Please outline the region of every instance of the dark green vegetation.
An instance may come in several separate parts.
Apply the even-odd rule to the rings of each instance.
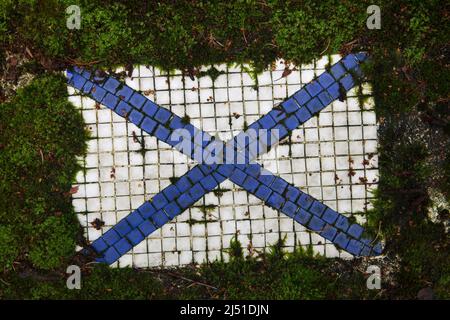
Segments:
[[[368,1],[253,1],[229,1],[222,3],[179,1],[175,4],[145,4],[142,0],[111,4],[103,1],[72,1],[2,0],[0,4],[0,32],[3,80],[13,82],[27,71],[39,78],[1,105],[0,120],[0,268],[0,298],[7,298],[356,298],[415,298],[420,288],[431,287],[439,298],[450,298],[449,242],[441,221],[449,218],[444,209],[437,222],[432,222],[427,214],[430,205],[429,188],[439,190],[450,200],[449,134],[450,130],[448,54],[449,50],[449,10],[439,1],[378,1],[382,11],[382,30],[367,30],[365,22]],[[366,49],[373,59],[366,71],[373,84],[380,130],[380,164],[381,178],[374,209],[369,214],[369,223],[375,232],[379,230],[386,241],[386,259],[399,267],[390,268],[393,281],[383,284],[383,292],[368,291],[362,274],[348,262],[315,258],[305,253],[297,253],[281,259],[278,249],[259,261],[240,259],[240,247],[235,243],[231,264],[213,263],[197,269],[187,268],[170,271],[111,270],[101,267],[84,266],[83,289],[79,292],[65,290],[64,269],[71,257],[79,227],[70,205],[70,183],[77,169],[75,156],[83,154],[85,137],[81,117],[66,100],[63,79],[48,74],[55,70],[61,70],[72,63],[109,69],[116,65],[149,64],[169,69],[180,68],[190,75],[202,76],[196,66],[219,62],[250,62],[256,73],[280,57],[298,63],[309,63],[313,57],[338,52],[344,53]],[[82,10],[81,30],[67,30],[65,8],[78,2]],[[209,76],[218,76],[212,67]],[[6,92],[2,89],[0,98],[5,99]],[[28,62],[17,64],[24,56]]]
[[[67,90],[61,78],[49,75],[37,78],[27,87],[19,90],[13,100],[0,104],[0,149],[0,219],[1,223],[0,230],[0,255],[1,269],[12,269],[14,260],[17,264],[13,267],[29,264],[36,268],[51,269],[61,266],[73,254],[78,225],[70,204],[70,196],[71,183],[79,167],[74,156],[83,155],[85,147],[85,136],[83,120],[72,104],[67,101]]]
[[[242,258],[242,249],[236,251],[236,245],[229,263],[218,262],[203,266],[199,269],[191,267],[175,270],[149,270],[113,269],[103,266],[85,268],[82,279],[82,290],[67,290],[64,277],[44,275],[39,278],[18,276],[14,273],[9,274],[2,280],[8,283],[0,293],[0,298],[7,297],[17,299],[31,298],[36,299],[194,299],[204,298],[249,299],[302,299],[373,298],[378,292],[365,290],[365,280],[362,274],[348,266],[349,271],[339,277],[338,272],[326,258],[313,256],[311,251],[298,251],[287,256],[276,246],[258,262],[255,258],[247,259]]]

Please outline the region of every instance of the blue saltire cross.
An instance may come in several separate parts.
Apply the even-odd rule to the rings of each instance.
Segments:
[[[359,65],[367,59],[366,53],[349,54],[325,72],[249,126],[247,131],[264,129],[270,132],[276,132],[277,139],[271,139],[267,142],[259,136],[243,140],[238,138],[248,132],[242,132],[225,144],[190,124],[168,110],[157,105],[138,92],[125,85],[113,77],[98,73],[94,73],[75,67],[67,72],[69,84],[133,123],[146,132],[167,143],[197,161],[198,150],[205,157],[212,156],[218,145],[225,149],[232,146],[238,155],[244,153],[245,163],[233,163],[199,164],[120,221],[90,245],[100,256],[97,261],[111,264],[152,233],[188,208],[227,179],[240,186],[260,199],[267,205],[282,212],[307,228],[316,232],[339,247],[356,256],[372,256],[381,254],[382,246],[380,242],[375,243],[370,237],[366,236],[363,227],[358,224],[350,222],[347,217],[338,213],[281,178],[274,175],[252,160],[289,134],[293,130],[308,120],[355,85],[356,77],[362,77],[362,72]],[[173,133],[183,128],[193,143],[191,149],[181,148],[179,139],[172,139]],[[258,148],[254,154],[249,149],[252,139],[257,140],[259,146],[264,143],[263,148]],[[196,139],[200,134],[203,139]]]

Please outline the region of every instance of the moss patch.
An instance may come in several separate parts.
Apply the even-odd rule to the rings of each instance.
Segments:
[[[20,90],[11,102],[1,104],[0,121],[0,215],[1,227],[2,246],[9,242],[9,249],[5,247],[2,256],[0,269],[10,268],[12,260],[19,265],[30,263],[37,268],[49,269],[60,266],[64,260],[73,255],[79,224],[71,206],[71,185],[76,173],[80,168],[75,157],[84,154],[86,137],[82,116],[67,99],[67,91],[64,81],[61,76],[47,75],[36,79],[28,86]]]

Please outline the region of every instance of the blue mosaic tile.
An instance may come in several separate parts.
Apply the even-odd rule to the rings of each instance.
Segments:
[[[212,191],[217,185],[215,180],[214,179],[211,175],[207,175],[209,176],[205,176],[201,181],[200,179],[200,184],[208,191]]]
[[[80,74],[84,71],[84,69],[77,66],[73,66],[73,71]]]
[[[330,241],[333,241],[337,233],[337,229],[332,226],[328,224],[323,228],[323,230],[320,234],[321,236]]]
[[[147,236],[154,232],[157,229],[155,225],[148,220],[146,220],[138,226],[139,231],[146,237]]]
[[[189,195],[191,196],[194,201],[198,201],[201,197],[205,195],[205,193],[206,193],[204,189],[201,185],[200,183],[196,183],[189,191]]]
[[[356,240],[352,239],[353,240],[350,240],[346,248],[346,251],[356,256],[359,256],[363,248],[363,244],[360,242]]]
[[[124,101],[129,101],[130,98],[134,92],[131,88],[125,85],[121,85],[123,86],[116,92],[116,96],[120,97],[118,98]]]
[[[310,212],[319,217],[321,216],[324,211],[325,211],[326,207],[324,204],[317,200],[315,200],[312,205],[309,209]]]
[[[71,85],[75,88],[79,90],[81,90],[86,82],[87,81],[85,78],[78,74],[73,74],[72,78],[70,80]]]
[[[320,231],[324,228],[325,224],[325,222],[321,219],[315,216],[312,216],[311,220],[309,221],[308,226],[311,230],[316,231]]]
[[[376,255],[380,255],[382,253],[383,249],[381,243],[377,243],[372,249],[374,254]]]
[[[328,88],[327,87],[327,91],[330,96],[333,100],[338,99],[340,96],[339,85],[338,83],[334,83],[333,85]]]
[[[314,198],[313,198],[307,194],[303,193],[302,193],[297,201],[297,202],[303,209],[308,210],[314,201]]]
[[[264,201],[268,201],[267,200],[272,192],[272,190],[268,187],[264,185],[260,185],[256,191],[255,195],[260,199]]]
[[[258,121],[261,127],[261,128],[269,130],[269,129],[273,128],[276,124],[276,123],[272,117],[270,115],[266,114],[265,116],[261,117]]]
[[[145,117],[140,127],[146,132],[150,134],[151,134],[157,125],[156,121],[148,117]]]
[[[251,164],[247,166],[245,172],[249,175],[255,178],[257,178],[260,174],[261,173],[261,169],[260,165]]]
[[[327,106],[329,104],[333,101],[333,97],[330,95],[329,95],[327,91],[322,91],[318,96],[319,99],[323,106]]]
[[[181,194],[177,187],[174,185],[169,185],[162,191],[165,196],[169,202],[174,200],[176,198]]]
[[[371,252],[371,248],[367,246],[364,245],[363,248],[360,253],[361,256],[370,256]]]
[[[142,107],[147,99],[142,95],[137,92],[134,92],[129,101],[130,104],[136,108],[139,109]]]
[[[364,229],[359,225],[357,224],[352,224],[349,228],[347,232],[349,235],[357,239],[362,235]]]
[[[258,177],[258,181],[266,185],[266,186],[270,186],[273,181],[274,181],[275,177],[275,176],[270,173],[266,170],[262,170],[260,176]]]
[[[98,253],[100,253],[108,248],[108,244],[106,243],[102,237],[100,237],[91,243],[91,247]]]
[[[288,184],[284,179],[277,177],[276,177],[270,187],[271,189],[280,194],[283,194]]]
[[[293,95],[293,96],[296,100],[300,106],[304,106],[311,98],[311,97],[305,89],[302,89]]]
[[[218,166],[217,164],[207,165],[203,164],[198,166],[199,168],[205,176],[210,174],[218,168]]]
[[[347,218],[344,216],[340,215],[337,220],[335,224],[336,227],[341,230],[345,232],[348,230],[349,226],[348,218]]]
[[[91,90],[91,95],[95,101],[101,102],[105,95],[106,95],[107,91],[105,90],[101,87],[97,85],[94,85]]]
[[[132,110],[128,117],[128,118],[131,122],[137,126],[139,126],[144,116],[143,115],[143,114],[136,110]]]
[[[256,121],[254,122],[247,127],[250,129],[257,130],[261,129],[261,127],[259,123],[259,122]]]
[[[312,215],[305,210],[300,208],[300,209],[297,214],[296,214],[294,218],[295,220],[296,221],[303,225],[306,225],[309,220],[312,216]]]
[[[171,113],[171,112],[166,109],[162,108],[159,108],[159,109],[156,113],[154,117],[155,121],[156,120],[162,124],[166,124],[172,114]]]
[[[203,177],[204,179],[204,175],[198,166],[196,166],[187,173],[187,177],[189,178],[192,183],[196,183],[200,181]]]
[[[340,80],[339,81],[341,84],[347,91],[351,89],[355,84],[351,75],[349,74]]]
[[[130,233],[126,235],[126,237],[131,243],[131,244],[135,245],[139,244],[143,239],[144,241],[144,237],[142,234],[139,230],[140,229],[135,229],[130,232]]]
[[[310,112],[306,106],[305,106],[301,108],[295,113],[295,115],[298,119],[300,123],[301,124],[305,123],[308,119],[309,120],[312,116]]]
[[[213,176],[216,181],[218,185],[228,179],[228,177],[225,177],[217,172],[215,172],[214,171]]]
[[[168,202],[168,200],[166,198],[163,193],[157,193],[151,200],[151,201],[153,205],[157,210],[163,208]]]
[[[300,124],[299,120],[298,119],[295,115],[293,115],[291,116],[285,120],[285,125],[288,129],[292,131],[293,130],[297,128]]]
[[[329,223],[330,224],[334,224],[339,215],[337,212],[329,208],[327,208],[324,213],[322,217],[322,219]]]
[[[104,98],[102,101],[102,104],[106,106],[108,108],[112,110],[114,110],[116,107],[119,101],[119,99],[115,96],[110,93],[108,93]]]
[[[363,52],[360,52],[355,54],[354,53],[354,57],[360,62],[358,63],[361,63],[367,60],[368,59],[368,55],[367,54]]]
[[[132,230],[132,228],[128,223],[126,219],[123,219],[119,221],[113,228],[120,236],[124,236]]]
[[[278,130],[278,139],[273,139],[270,143],[270,145],[273,145],[277,143],[284,138],[289,134],[288,130],[283,125],[279,124],[278,124],[273,128],[271,129],[271,133],[275,132],[274,131],[274,130]]]
[[[345,69],[342,65],[342,64],[338,62],[339,63],[334,64],[330,69],[330,72],[336,80],[338,80],[346,74],[346,70]]]
[[[230,177],[230,178],[234,183],[239,184],[243,184],[247,176],[244,172],[238,169],[236,169]]]
[[[285,201],[283,197],[275,192],[273,192],[268,199],[266,203],[270,206],[277,209],[280,209]]]
[[[252,177],[251,176],[247,176],[244,182],[243,181],[243,186],[245,190],[249,191],[250,193],[254,193],[258,187],[259,185],[258,181]]]
[[[153,117],[159,109],[159,108],[156,104],[149,100],[147,100],[144,105],[142,109],[142,113],[143,112],[148,115],[148,116]]]
[[[189,194],[185,193],[184,193],[176,200],[178,204],[179,204],[182,209],[186,209],[195,202]]]
[[[294,217],[296,212],[298,208],[298,207],[295,203],[288,201],[286,201],[286,202],[281,210],[281,211],[287,215],[292,218]]]
[[[115,112],[119,115],[123,117],[126,117],[129,113],[131,110],[131,106],[126,103],[127,102],[121,101],[120,101],[115,110]]]
[[[91,91],[93,87],[94,83],[90,81],[87,81],[83,87],[82,92],[85,94],[89,94]]]
[[[286,118],[286,113],[282,110],[274,108],[267,114],[270,115],[275,122],[278,123],[282,120]]]
[[[169,221],[169,217],[165,214],[163,210],[158,210],[153,216],[152,214],[151,220],[155,226],[156,226],[159,228],[161,227]]]
[[[329,74],[330,73],[324,72],[317,79],[322,86],[323,88],[327,88],[335,82],[335,79]]]
[[[113,229],[110,229],[102,236],[106,243],[111,246],[112,245],[120,239],[120,235]]]
[[[296,188],[293,186],[289,185],[287,188],[286,195],[285,195],[287,199],[293,202],[295,202],[299,196],[300,195],[300,191]]]
[[[333,243],[337,244],[337,245],[343,249],[345,249],[346,248],[349,241],[349,240],[345,233],[339,232],[333,241]]]
[[[178,189],[181,193],[183,193],[191,188],[192,184],[189,180],[186,175],[181,177],[180,177],[176,183],[175,184]]]
[[[295,99],[291,98],[281,103],[281,105],[282,109],[287,113],[292,113],[296,111],[299,107],[295,101]]]
[[[83,70],[82,75],[84,77],[87,79],[90,79],[91,77],[91,72],[87,70]]]
[[[169,217],[169,218],[173,219],[176,216],[182,212],[182,209],[174,202],[170,203],[164,208],[164,210]]]
[[[308,106],[307,107],[311,113],[312,114],[314,114],[322,110],[324,107],[318,98],[314,98],[308,102],[306,106]]]
[[[141,224],[144,220],[138,210],[136,210],[134,211],[126,217],[127,222],[129,223],[132,228],[135,228]]]
[[[116,91],[120,85],[120,82],[116,79],[111,77],[107,79],[103,86],[103,88],[112,93],[115,94]]]
[[[114,247],[120,255],[124,255],[127,252],[132,248],[132,245],[126,240],[128,239],[123,238],[115,244]]]
[[[349,54],[342,59],[341,62],[345,67],[347,70],[352,71],[358,67],[358,63],[354,55],[350,54]]]
[[[71,83],[70,81],[76,72],[72,69],[67,69],[66,72],[67,83]]]
[[[184,129],[188,131],[189,132],[189,136],[191,139],[191,140],[195,138],[196,135],[200,132],[197,128],[192,125],[192,124],[189,123],[185,125]]]
[[[314,97],[320,93],[323,89],[321,85],[317,81],[313,81],[311,82],[305,86],[306,90],[307,90],[311,97]]]
[[[154,134],[158,139],[163,141],[165,142],[168,140],[170,133],[169,129],[168,129],[161,125],[158,125],[154,133]]]
[[[120,255],[114,247],[110,247],[109,249],[105,251],[103,258],[106,264],[111,264],[121,257],[120,256]]]
[[[363,77],[363,73],[361,68],[358,67],[353,70],[353,74],[360,79],[364,78]]]
[[[170,121],[169,126],[170,128],[175,130],[176,129],[181,129],[185,126],[184,125],[182,118],[179,117],[175,115],[173,115],[172,119]]]
[[[137,209],[141,215],[144,219],[147,219],[153,215],[156,211],[156,210],[152,204],[148,201],[147,201]]]

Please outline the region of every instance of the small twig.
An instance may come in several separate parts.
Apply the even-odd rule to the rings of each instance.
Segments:
[[[244,40],[246,44],[247,46],[248,44],[248,42],[245,35],[245,31],[243,27],[241,30],[243,35]]]
[[[66,59],[69,63],[81,66],[89,66],[94,65],[102,61],[103,60],[97,60],[89,62],[81,62],[74,59],[68,58]]]
[[[331,41],[329,40],[331,39],[328,39],[328,43],[325,49],[319,54],[320,56],[325,53],[328,49]]]
[[[39,150],[41,157],[42,164],[44,164],[44,158],[43,153],[41,149],[39,149]]]
[[[371,243],[372,245],[375,244],[376,240],[378,239],[381,232],[381,221],[380,221],[378,229],[378,231],[375,237]]]
[[[5,285],[10,286],[10,283],[7,282],[1,278],[0,277],[0,281],[5,284]]]
[[[207,287],[208,288],[215,289],[213,290],[218,290],[217,288],[208,284],[207,284],[190,279],[175,273],[169,272],[167,272],[168,275],[187,281],[192,282],[190,283],[195,284]]]

